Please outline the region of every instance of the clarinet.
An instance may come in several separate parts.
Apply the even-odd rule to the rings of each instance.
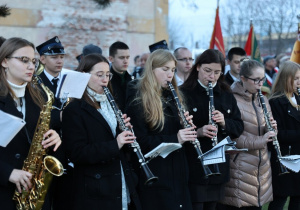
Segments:
[[[141,164],[141,168],[142,168],[146,176],[146,181],[144,184],[149,186],[151,185],[158,180],[158,177],[154,176],[153,174],[149,168],[142,153],[139,145],[137,141],[135,139],[134,142],[129,145],[133,148],[133,150],[136,154],[138,158],[139,163]],[[112,95],[107,87],[103,86],[104,92],[115,114],[117,120],[120,126],[122,131],[131,131],[133,134],[134,136],[134,132],[132,128],[128,128],[125,124],[123,117],[122,119],[122,115],[123,115],[121,111],[117,106]]]
[[[209,125],[212,125],[218,129],[218,126],[212,118],[214,115],[213,116],[212,112],[215,111],[214,101],[214,97],[213,92],[212,82],[209,82],[208,85],[209,104]],[[214,168],[216,176],[221,174],[219,169],[218,164],[214,164]],[[217,145],[218,143],[217,135],[211,139],[212,141],[212,145],[213,147]],[[216,133],[218,132],[213,132]]]
[[[186,119],[184,115],[185,110],[182,107],[180,103],[176,92],[173,86],[170,82],[167,82],[168,85],[172,93],[175,103],[176,107],[177,107],[179,114],[180,117],[183,123],[185,129],[186,128],[190,128],[191,126]],[[200,143],[196,137],[195,141],[193,141],[191,142],[196,150],[198,157],[198,158],[201,162],[202,167],[204,171],[205,177],[206,178],[209,176],[213,175],[211,171],[207,165],[204,165],[202,156],[203,154],[202,152]],[[193,130],[194,132],[194,129]]]
[[[260,89],[258,89],[258,94],[260,101],[263,110],[264,116],[268,130],[269,131],[274,131],[275,133],[275,129],[271,126],[270,120],[270,116],[268,111],[266,107],[265,101],[262,93]],[[280,146],[278,141],[277,136],[273,136],[275,137],[272,137],[273,141],[273,144],[275,148],[279,162],[280,167],[280,171],[279,175],[280,175],[284,174],[289,173],[285,166],[281,164],[280,159],[282,157],[280,149]]]

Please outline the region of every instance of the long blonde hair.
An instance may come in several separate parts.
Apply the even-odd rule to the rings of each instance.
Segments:
[[[154,73],[154,69],[164,66],[168,61],[174,61],[177,66],[177,61],[173,54],[167,50],[159,49],[152,53],[146,61],[144,73],[142,77],[137,84],[138,96],[136,100],[142,103],[145,117],[150,129],[153,130],[157,129],[162,130],[164,126],[165,117],[164,116],[162,100],[162,87],[157,81]],[[182,101],[182,97],[178,89],[175,78],[174,76],[171,83],[172,83],[177,93],[179,100]]]
[[[294,84],[294,79],[296,74],[300,69],[300,65],[294,62],[290,61],[285,61],[287,62],[283,63],[281,68],[276,77],[275,82],[272,87],[272,89],[270,99],[277,98],[282,96],[286,96],[289,100],[293,106],[297,107],[298,106],[291,101],[291,97],[293,96],[294,90],[293,88]]]

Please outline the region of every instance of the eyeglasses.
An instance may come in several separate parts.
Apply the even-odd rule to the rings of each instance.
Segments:
[[[38,59],[36,58],[30,59],[29,57],[25,56],[20,56],[18,57],[6,57],[9,58],[13,58],[17,59],[25,64],[27,64],[31,63],[36,66],[38,65]]]
[[[244,77],[253,81],[255,85],[256,84],[260,84],[262,81],[264,83],[266,81],[266,77],[264,77],[261,79],[255,79],[244,76]]]
[[[179,61],[188,62],[186,61],[192,62],[195,60],[192,58],[183,58],[181,59],[176,59]]]
[[[96,76],[100,79],[108,78],[110,81],[112,79],[113,75],[112,73],[107,74],[103,74],[99,73],[100,74],[93,74]]]
[[[220,70],[214,71],[210,69],[206,68],[202,68],[204,72],[207,76],[209,76],[213,74],[216,76],[221,76],[223,74]]]

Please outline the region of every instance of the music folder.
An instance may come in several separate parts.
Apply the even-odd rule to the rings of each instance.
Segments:
[[[232,154],[236,154],[242,152],[248,151],[248,149],[246,148],[239,149],[235,147],[236,142],[232,141],[230,137],[228,136],[225,138],[210,150],[208,151],[202,155],[203,163],[204,165],[208,165],[213,164],[222,163],[226,161],[225,154],[226,153]]]
[[[166,158],[170,153],[176,150],[181,148],[183,146],[179,143],[162,143],[155,148],[149,152],[143,157],[148,158],[152,158],[150,159],[157,157],[157,156],[161,156],[162,158]]]
[[[4,147],[8,146],[7,145],[15,136],[24,126],[27,123],[22,119],[17,117],[9,114],[0,110],[0,137],[1,135],[0,142],[0,146]]]
[[[298,173],[300,169],[300,155],[290,155],[288,156],[284,156],[280,157],[280,161],[281,163],[282,164],[289,169],[294,172]]]
[[[64,98],[75,98],[80,99],[82,96],[85,90],[91,76],[91,74],[87,73],[83,73],[69,70],[69,71],[62,75],[62,79],[57,90],[56,95],[57,96],[54,97],[63,99]]]

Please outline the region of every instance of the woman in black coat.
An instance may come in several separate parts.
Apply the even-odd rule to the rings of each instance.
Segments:
[[[196,132],[191,130],[194,128],[183,129],[181,124],[175,104],[173,100],[172,94],[168,88],[167,82],[171,82],[176,90],[181,100],[181,96],[178,92],[174,76],[176,64],[176,59],[169,51],[160,49],[153,52],[147,60],[144,73],[141,79],[137,80],[137,84],[130,88],[128,93],[127,114],[131,117],[131,121],[139,144],[144,155],[162,143],[178,143],[182,144],[187,141],[193,141],[196,137]],[[188,188],[188,171],[185,153],[182,148],[171,153],[165,158],[159,156],[151,160],[148,165],[153,174],[159,178],[157,182],[150,186],[144,186],[145,178],[144,173],[140,170],[138,190],[143,210],[176,210],[180,209],[191,210],[192,208]],[[192,116],[188,116],[186,120],[191,120]]]
[[[277,76],[274,84],[272,88],[272,94],[269,101],[272,111],[273,116],[277,123],[278,132],[277,136],[281,150],[282,156],[300,154],[300,143],[299,139],[300,133],[300,103],[299,94],[296,89],[300,87],[300,65],[291,61],[286,61],[282,66]],[[277,155],[273,145],[271,151],[272,182],[273,188],[273,201],[269,204],[269,209],[276,210],[282,210],[284,206],[288,196],[290,196],[289,210],[300,210],[300,192],[299,188],[300,184],[300,173],[296,173],[292,172],[279,176],[280,173]]]
[[[133,143],[134,138],[132,133],[128,131],[124,131],[120,133],[117,130],[117,122],[116,117],[104,93],[102,86],[108,86],[113,73],[110,73],[108,61],[101,55],[97,54],[92,54],[84,57],[79,64],[78,71],[83,72],[90,73],[91,77],[84,93],[82,99],[70,102],[63,112],[63,123],[62,130],[67,156],[74,165],[74,175],[72,197],[73,197],[71,209],[108,209],[141,209],[139,205],[138,197],[135,191],[135,187],[133,174],[126,160],[123,145]],[[130,127],[129,119],[124,115],[126,125]]]
[[[235,99],[228,86],[223,81],[223,77],[225,62],[223,55],[217,50],[210,49],[203,52],[197,59],[188,78],[181,87],[181,91],[183,92],[186,105],[190,114],[193,115],[194,125],[197,126],[197,136],[203,152],[204,153],[212,148],[212,137],[217,135],[213,132],[217,132],[218,141],[220,141],[229,135],[232,139],[239,137],[243,130],[243,123],[241,119],[241,115]],[[210,176],[206,179],[195,149],[192,144],[185,144],[186,154],[189,166],[189,187],[194,210],[207,209],[215,209],[217,201],[221,199],[224,195],[224,185],[229,179],[229,155],[226,155],[226,162],[218,165],[221,175]],[[208,124],[209,120],[209,97],[207,92],[208,88],[208,82],[212,82],[215,108],[212,119],[217,123],[218,128]],[[217,172],[210,166],[212,173]]]
[[[2,209],[11,210],[16,209],[16,202],[12,200],[15,190],[21,191],[23,187],[28,191],[32,186],[32,174],[26,171],[21,170],[25,159],[28,155],[31,142],[37,125],[40,112],[45,101],[39,89],[35,88],[31,81],[35,68],[36,60],[34,52],[34,45],[26,40],[19,38],[10,38],[4,42],[0,49],[0,110],[11,115],[21,118],[27,123],[5,147],[0,147],[0,201]],[[46,140],[42,143],[45,149],[55,144],[54,151],[61,145],[61,139],[54,130],[50,130],[45,133]],[[0,127],[1,131],[5,130],[5,127]],[[43,209],[49,208],[49,206],[45,207]]]

